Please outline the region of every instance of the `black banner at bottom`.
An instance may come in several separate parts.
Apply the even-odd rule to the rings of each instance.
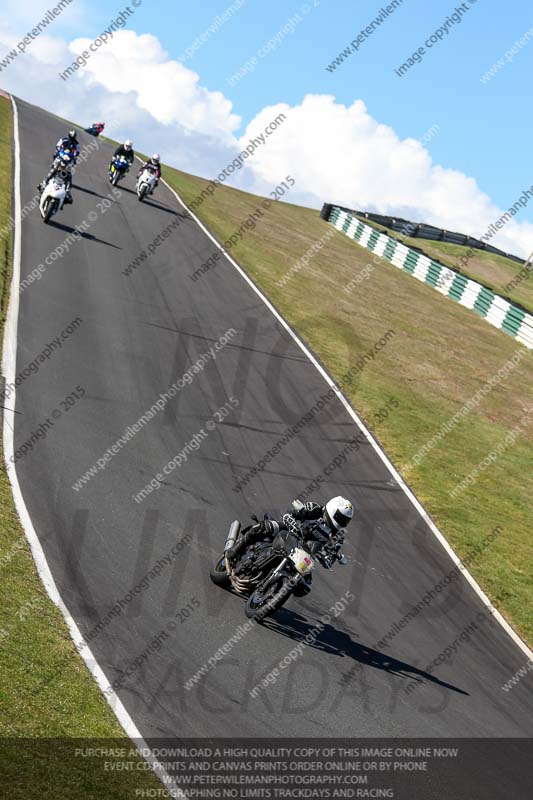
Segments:
[[[399,800],[526,800],[532,796],[532,748],[530,739],[339,739],[152,739],[136,743],[128,739],[4,739],[0,740],[0,796],[12,798],[100,798],[104,799],[186,797],[192,800],[266,798],[271,799],[395,798]]]

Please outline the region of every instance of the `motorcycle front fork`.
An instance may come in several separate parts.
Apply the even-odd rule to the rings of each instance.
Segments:
[[[276,575],[277,573],[281,571],[281,570],[286,564],[288,560],[287,558],[284,558],[276,568],[273,572],[272,575]]]

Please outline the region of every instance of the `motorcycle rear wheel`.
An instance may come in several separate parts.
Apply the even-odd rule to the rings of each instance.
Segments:
[[[250,619],[260,622],[266,617],[271,615],[283,605],[292,593],[290,585],[290,578],[286,575],[274,576],[250,595],[245,606],[245,615]]]
[[[224,554],[216,563],[214,567],[210,571],[210,577],[215,585],[220,586],[230,586],[230,580],[226,569],[225,559]]]

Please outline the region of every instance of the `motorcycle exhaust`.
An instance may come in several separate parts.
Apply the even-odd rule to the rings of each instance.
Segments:
[[[236,519],[231,525],[229,530],[228,537],[225,544],[224,549],[225,554],[235,543],[237,539],[241,529],[241,523]]]
[[[231,525],[229,530],[228,537],[224,547],[224,551],[226,570],[229,576],[233,573],[228,559],[227,552],[235,543],[239,534],[241,529],[241,525],[239,521],[235,520]]]

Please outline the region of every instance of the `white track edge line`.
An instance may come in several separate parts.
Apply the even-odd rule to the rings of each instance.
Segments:
[[[296,334],[290,325],[244,270],[228,253],[199,219],[187,206],[176,191],[164,180],[164,179],[160,179],[174,195],[182,206],[190,215],[204,232],[213,242],[283,326],[322,376],[328,385],[333,388],[341,402],[396,481],[457,567],[463,563],[414,494],[409,488],[392,463],[337,386],[331,377]],[[529,659],[533,659],[533,652],[512,627],[498,610],[494,608],[488,597],[468,570],[464,567],[461,572],[487,608],[517,646],[527,655]]]
[[[76,648],[99,687],[122,727],[172,797],[183,798],[187,797],[177,786],[172,778],[152,753],[134,722],[114,690],[109,692],[110,683],[92,653],[64,602],[60,594],[49,567],[41,544],[24,501],[15,467],[9,460],[14,453],[14,411],[16,403],[16,387],[9,401],[13,409],[4,411],[4,458],[7,472],[12,488],[15,505],[33,556],[37,571],[50,598],[62,613]],[[15,144],[14,173],[15,225],[11,290],[5,329],[2,369],[7,382],[15,380],[19,302],[19,287],[21,263],[21,203],[20,180],[20,147],[18,110],[15,99],[10,96],[14,114],[13,127]]]

